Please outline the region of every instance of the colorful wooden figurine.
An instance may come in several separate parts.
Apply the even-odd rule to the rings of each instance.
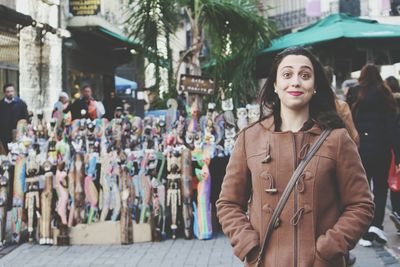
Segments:
[[[55,186],[58,197],[58,201],[56,207],[56,211],[60,219],[60,220],[59,224],[65,226],[69,225],[68,224],[67,215],[67,209],[69,198],[67,179],[67,174],[65,170],[65,164],[64,162],[60,162],[57,166],[56,177],[56,182]]]
[[[30,141],[29,143],[27,138],[25,141],[21,141],[20,145],[18,145],[20,153],[16,155],[15,165],[14,170],[13,193],[13,198],[12,203],[13,207],[11,212],[12,232],[12,242],[19,243],[20,239],[20,235],[22,219],[22,214],[24,206],[24,198],[26,173],[26,161],[25,152],[30,145]],[[17,131],[17,136],[20,136],[19,131]]]
[[[248,126],[248,114],[246,108],[237,108],[237,126],[239,130],[241,130]]]
[[[248,104],[246,107],[248,111],[248,118],[249,124],[250,124],[254,123],[258,121],[260,116],[260,108],[259,104]]]
[[[182,197],[183,199],[182,212],[184,227],[184,234],[186,239],[192,238],[193,217],[192,198],[192,157],[190,149],[183,149],[181,159],[182,157],[182,173],[181,177],[182,181],[181,183],[182,187]]]
[[[3,246],[5,243],[6,225],[7,221],[7,205],[9,194],[9,164],[10,164],[6,156],[4,156],[1,160],[1,165],[0,186],[0,246]]]
[[[69,193],[72,198],[71,208],[68,220],[68,227],[72,227],[76,224],[82,223],[84,218],[84,207],[85,203],[84,184],[85,173],[84,170],[84,158],[82,153],[76,153],[74,157],[74,161],[71,163],[71,167],[69,171],[68,179],[68,183]]]
[[[72,226],[74,222],[75,210],[75,203],[74,199],[75,197],[74,190],[74,186],[68,185],[70,183],[75,184],[75,166],[72,170],[68,176],[68,183],[67,181],[67,175],[65,162],[58,162],[57,169],[55,177],[56,179],[55,186],[58,197],[58,201],[56,205],[56,211],[58,215],[59,219],[58,223],[59,227],[59,233],[57,237],[57,246],[65,246],[69,245],[68,226]],[[69,215],[69,221],[67,218],[67,209],[70,193],[71,195],[71,209]]]
[[[138,183],[139,192],[141,200],[141,210],[139,223],[148,223],[148,221],[151,215],[151,183],[150,178],[147,172],[148,171],[149,163],[152,159],[153,151],[151,150],[146,150],[142,161],[141,162],[141,168],[138,175],[138,179],[139,185]]]
[[[44,112],[40,111],[37,113],[37,117],[33,127],[35,134],[38,139],[46,139],[48,138],[48,134],[46,122],[44,118],[43,117],[43,113]]]
[[[131,214],[132,214],[130,202],[131,202],[130,187],[128,173],[128,169],[125,164],[126,164],[126,160],[121,160],[120,170],[121,192],[121,203],[122,201],[121,210],[120,222],[121,236],[121,244],[133,244],[133,229],[132,218]],[[124,155],[120,158],[125,157]]]
[[[230,99],[223,100],[221,105],[222,107],[223,112],[224,110],[223,116],[225,123],[225,127],[234,127],[236,126],[235,119],[233,112],[234,109],[233,100],[232,98],[228,98]]]
[[[45,182],[44,188],[40,196],[41,202],[41,216],[39,220],[40,225],[39,228],[40,231],[39,242],[42,245],[48,244],[49,245],[53,244],[53,239],[51,223],[53,216],[53,210],[52,212],[53,204],[52,206],[53,200],[53,174],[50,169],[52,165],[48,164],[45,164],[45,172],[44,176]]]
[[[210,196],[211,198],[211,178],[209,169],[209,165],[211,160],[210,154],[205,151],[203,154],[195,155],[196,159],[197,158],[199,165],[203,168],[199,169],[195,169],[196,175],[199,182],[197,187],[198,191],[197,200],[197,206],[194,202],[194,234],[198,239],[205,240],[212,238],[211,209]]]
[[[114,156],[113,158],[114,153],[112,150],[111,152],[103,154],[101,162],[101,168],[100,183],[101,187],[100,196],[99,206],[101,210],[100,219],[100,221],[105,221],[108,215],[110,207],[111,197],[111,176],[116,175],[116,171],[113,162]]]
[[[89,211],[87,221],[88,224],[92,223],[94,219],[94,217],[97,212],[97,205],[99,197],[97,189],[94,183],[94,180],[96,180],[97,172],[98,153],[97,152],[93,152],[91,153],[86,155],[86,160],[87,164],[86,173],[87,174],[84,181],[84,189],[86,198],[85,203],[86,201],[86,206],[89,207]]]
[[[165,159],[164,155],[160,152],[156,152],[155,155],[156,160],[151,164],[149,164],[149,170],[148,172],[151,178],[152,194],[152,203],[154,231],[154,236],[153,240],[160,241],[166,238],[165,227],[166,214],[165,209],[165,188],[162,177],[164,167]]]
[[[35,176],[37,177],[30,177],[26,179],[27,188],[28,190],[25,194],[25,206],[27,210],[28,220],[27,224],[28,226],[29,243],[33,242],[37,226],[36,224],[38,217],[38,211],[40,208],[39,187],[38,183],[39,181],[39,177]]]
[[[172,238],[175,239],[178,226],[177,222],[178,218],[178,210],[181,205],[181,188],[180,184],[181,178],[181,156],[179,150],[174,150],[168,154],[167,161],[167,168],[168,172],[167,179],[167,205],[170,209],[171,213],[171,222]]]

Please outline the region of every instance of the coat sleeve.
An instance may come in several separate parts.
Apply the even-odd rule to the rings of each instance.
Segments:
[[[336,176],[340,200],[343,211],[335,225],[324,234],[319,237],[316,245],[318,254],[325,260],[331,260],[337,257],[342,256],[355,246],[358,241],[367,230],[372,220],[374,212],[374,205],[364,169],[355,144],[351,139],[346,131],[343,129],[340,134],[336,159]]]
[[[241,260],[243,261],[248,253],[254,248],[259,245],[259,236],[258,232],[254,230],[245,212],[250,194],[251,188],[251,179],[250,172],[247,165],[244,139],[245,131],[239,134],[238,139],[237,139],[226,170],[226,174],[223,181],[220,196],[216,204],[217,208],[217,215],[222,226],[223,231],[229,238],[234,250],[234,254]]]

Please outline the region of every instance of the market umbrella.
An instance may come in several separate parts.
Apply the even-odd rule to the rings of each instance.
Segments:
[[[271,60],[276,53],[286,48],[294,46],[309,46],[316,53],[325,64],[336,65],[344,65],[343,62],[348,62],[347,71],[352,71],[358,69],[364,64],[368,62],[374,62],[378,64],[391,64],[397,60],[400,60],[400,46],[398,42],[400,39],[400,27],[396,25],[380,24],[375,20],[353,17],[342,13],[330,15],[323,19],[296,32],[288,34],[272,40],[271,45],[260,52],[258,56],[257,76],[264,77],[268,74],[266,71],[271,64]]]

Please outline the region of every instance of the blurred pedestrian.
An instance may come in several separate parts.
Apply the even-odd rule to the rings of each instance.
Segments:
[[[81,95],[79,99],[75,100],[69,107],[64,110],[64,113],[71,111],[72,120],[84,118],[89,118],[93,120],[97,118],[101,118],[104,114],[104,107],[101,102],[95,100],[92,95],[92,88],[88,85],[86,85],[81,88]]]
[[[108,118],[106,119],[111,120],[114,118],[114,114],[117,107],[119,107],[123,108],[123,103],[121,99],[116,95],[115,91],[110,91],[108,95],[106,95],[103,101],[103,104],[105,109],[105,113],[104,118]]]
[[[390,76],[385,79],[385,81],[386,85],[390,88],[396,103],[396,110],[397,114],[400,114],[400,87],[398,79],[393,76]]]
[[[15,95],[15,88],[13,84],[9,83],[4,85],[3,88],[4,98],[0,102],[0,126],[1,124],[0,133],[0,137],[4,150],[8,151],[8,143],[13,142],[13,130],[16,130],[17,122],[22,119],[28,119],[28,115],[27,106],[25,102]]]
[[[356,144],[358,147],[359,143],[359,135],[356,128],[355,127],[350,108],[349,108],[348,104],[344,101],[339,99],[336,94],[335,89],[331,86],[333,93],[334,91],[336,109],[339,115],[345,124],[346,128],[347,129],[350,136]],[[334,73],[333,69],[329,66],[325,66],[324,69],[326,75],[328,80],[329,84],[332,85],[333,77],[334,77],[333,73]]]
[[[377,66],[370,64],[366,64],[362,69],[359,79],[359,84],[349,90],[350,94],[348,98],[352,111],[354,121],[360,136],[360,145],[359,150],[362,161],[367,174],[367,177],[374,194],[375,212],[374,218],[368,231],[359,242],[364,246],[371,246],[373,240],[382,243],[387,243],[387,238],[383,228],[383,222],[385,214],[386,202],[388,187],[387,181],[391,159],[391,150],[396,147],[394,143],[395,137],[395,119],[396,113],[395,102],[389,88],[384,84]],[[398,154],[396,157],[396,164],[400,164]]]
[[[216,205],[218,216],[224,232],[230,239],[235,255],[249,266],[294,266],[345,267],[344,257],[367,229],[373,216],[373,204],[364,169],[357,151],[357,147],[350,137],[342,121],[336,112],[334,95],[326,78],[323,67],[309,51],[301,47],[294,47],[285,50],[277,55],[269,75],[260,95],[260,120],[239,133],[227,167],[220,195]],[[299,169],[304,159],[310,159],[304,170]],[[318,139],[322,144],[315,154],[314,147]],[[266,115],[266,109],[272,112]]]
[[[64,110],[69,110],[69,105],[70,105],[69,101],[69,97],[67,93],[63,92],[61,92],[58,100],[54,105],[53,111],[52,113],[52,117],[56,119],[59,127],[61,124],[63,120],[66,125],[69,125],[71,122],[71,112],[68,112],[70,111],[64,113]]]
[[[400,88],[398,80],[394,76],[390,76],[385,79],[386,84],[391,90],[396,103],[396,125],[395,144],[398,150],[400,147]],[[392,208],[392,213],[390,217],[395,224],[395,225],[398,230],[397,234],[400,235],[400,192],[396,192],[390,191],[391,204]],[[398,168],[397,173],[400,171]],[[396,154],[399,155],[399,153]]]

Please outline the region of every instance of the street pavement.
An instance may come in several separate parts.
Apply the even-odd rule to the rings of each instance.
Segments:
[[[176,267],[183,266],[190,266],[235,267],[244,265],[233,255],[229,240],[221,233],[216,235],[214,239],[207,241],[176,239],[178,240],[168,240],[157,243],[145,243],[129,245],[73,246],[66,247],[31,245],[27,244],[21,245],[10,252],[4,251],[0,251],[0,267],[15,267],[26,266],[33,267],[37,266],[60,267],[82,267],[91,266],[95,267],[120,266],[136,266],[151,267],[161,266],[165,267],[172,266]],[[366,248],[358,246],[352,251],[357,257],[357,261],[354,267],[378,267],[383,266],[400,267],[398,259],[400,258],[400,237],[396,237],[396,230],[386,215],[385,224],[385,230],[388,235],[389,241],[385,247],[376,244],[371,248]]]

